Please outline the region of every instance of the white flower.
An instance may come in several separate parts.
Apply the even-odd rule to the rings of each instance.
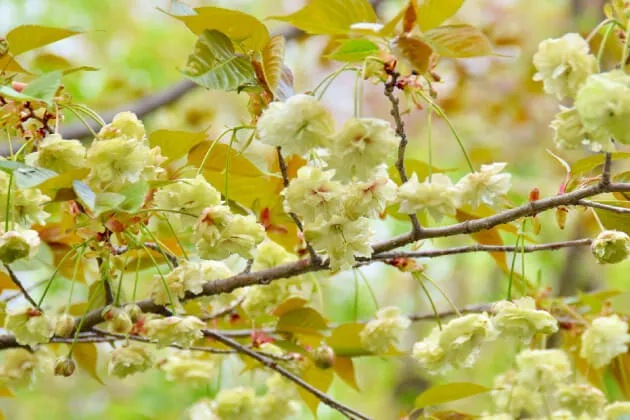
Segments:
[[[601,232],[598,236],[592,243],[591,250],[598,263],[603,264],[614,264],[624,261],[630,253],[630,237],[625,233],[620,231],[611,230]]]
[[[203,338],[203,334],[201,330],[205,327],[204,323],[196,317],[190,316],[183,317],[171,316],[172,317],[152,319],[146,322],[147,336],[159,345],[164,346],[171,344],[176,344],[185,347],[189,347],[193,345],[196,340]]]
[[[381,171],[368,181],[360,181],[347,184],[344,196],[344,202],[345,214],[352,219],[356,219],[362,216],[373,218],[377,218],[384,212],[388,205],[395,202],[398,188],[385,171]]]
[[[576,108],[567,108],[561,107],[561,111],[556,115],[555,119],[551,122],[550,126],[554,131],[554,135],[553,139],[557,148],[570,150],[578,148],[584,145],[588,145],[592,151],[598,152],[601,151],[613,151],[614,147],[610,139],[610,135],[602,128],[597,128],[591,131],[586,130],[582,121]]]
[[[398,193],[398,199],[400,202],[400,212],[410,214],[426,210],[436,221],[440,221],[444,215],[454,215],[458,204],[459,192],[446,175],[440,174],[434,174],[429,182],[428,178],[422,183],[418,182],[417,176],[414,172],[410,179],[399,188]]]
[[[264,240],[265,236],[265,230],[263,226],[257,222],[255,216],[251,215],[244,216],[237,214],[231,215],[223,228],[218,231],[218,237],[214,230],[204,227],[209,223],[203,214],[195,228],[195,244],[200,258],[205,259],[224,259],[235,253],[245,258],[249,258],[256,246]]]
[[[343,187],[339,182],[330,180],[334,174],[332,171],[323,171],[319,168],[308,166],[302,166],[297,173],[297,177],[292,180],[288,187],[284,192],[285,202],[285,210],[288,212],[293,212],[304,219],[306,222],[313,221],[318,217],[328,218],[343,213]]]
[[[332,271],[336,271],[351,268],[355,261],[355,256],[369,257],[372,253],[372,249],[370,243],[373,233],[371,226],[368,219],[363,217],[356,220],[350,220],[342,216],[334,216],[328,220],[320,219],[315,223],[305,225],[305,237],[318,252],[324,252],[330,257],[330,267]]]
[[[524,297],[513,302],[505,301],[499,302],[493,305],[492,312],[493,314],[492,321],[495,327],[503,334],[519,337],[527,344],[536,333],[548,334],[552,334],[558,331],[558,327],[556,319],[549,313],[545,311],[536,309],[536,304],[534,299],[530,297]]]
[[[32,258],[38,251],[40,244],[40,240],[38,232],[33,230],[13,230],[3,233],[0,237],[0,260],[6,264],[9,264],[17,260],[25,258]]]
[[[145,131],[143,123],[141,122],[133,112],[125,111],[126,112],[121,112],[115,115],[111,123],[102,128],[97,137],[104,139],[111,139],[117,137],[123,137],[132,139],[141,140],[145,137]]]
[[[575,106],[586,130],[593,132],[604,130],[608,136],[613,138],[617,142],[626,144],[630,143],[630,76],[621,70],[614,70],[610,72],[591,75],[579,91],[575,102]]]
[[[506,163],[494,163],[489,165],[482,165],[481,170],[464,176],[456,185],[460,193],[461,204],[470,204],[473,210],[477,208],[482,203],[490,207],[495,207],[500,204],[500,200],[509,190],[511,186],[511,174],[501,173],[507,165]]]
[[[132,344],[120,347],[113,350],[108,367],[108,374],[123,378],[136,373],[142,372],[150,368],[152,364],[152,357],[146,346],[144,346],[137,344]]]
[[[516,363],[518,370],[518,380],[521,385],[535,389],[553,387],[567,379],[571,374],[571,366],[567,354],[561,350],[554,349],[552,350],[525,350],[518,354],[516,358]]]
[[[361,180],[367,180],[380,165],[390,166],[394,161],[399,139],[390,124],[384,120],[372,118],[350,118],[344,125],[339,132],[334,135],[331,147],[331,152],[326,158],[329,168],[335,170],[335,178],[342,180],[351,181],[355,177]]]
[[[616,357],[627,352],[627,347],[630,340],[630,334],[628,334],[628,324],[615,315],[605,317],[601,317],[594,320],[591,325],[581,336],[581,344],[580,357],[585,358],[589,364],[595,368],[600,368],[606,366]]]
[[[5,319],[4,328],[15,335],[16,340],[19,344],[31,346],[49,342],[51,337],[54,335],[55,325],[54,319],[50,317],[45,313],[30,308],[8,313]]]
[[[589,53],[588,43],[577,33],[569,33],[558,39],[548,39],[540,43],[538,51],[533,58],[533,63],[538,71],[534,76],[534,80],[543,81],[545,92],[556,95],[560,99],[567,96],[573,98],[588,76],[597,71],[597,62],[595,57]]]
[[[365,348],[374,353],[383,353],[389,350],[390,346],[397,343],[401,334],[410,326],[411,322],[407,317],[401,315],[400,309],[394,306],[390,306],[381,309],[376,313],[376,318],[368,322],[360,334],[361,342]]]
[[[285,154],[305,155],[313,149],[326,146],[335,129],[333,117],[323,105],[312,96],[300,94],[291,97],[286,102],[272,102],[259,119],[257,127],[260,139],[263,143],[273,146],[280,146]]]

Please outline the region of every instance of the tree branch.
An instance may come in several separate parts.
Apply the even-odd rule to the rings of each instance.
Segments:
[[[229,347],[256,360],[265,366],[277,372],[286,378],[318,398],[323,403],[336,410],[348,418],[357,418],[363,420],[372,420],[371,418],[335,400],[287,370],[278,365],[277,362],[254,351],[246,347],[234,340],[217,331],[209,330],[203,330],[204,335],[224,344]]]
[[[21,282],[9,266],[8,264],[3,264],[8,273],[13,283],[20,289],[21,293],[25,298],[34,308],[39,309],[37,304],[28,291]]]
[[[613,212],[619,214],[626,214],[630,213],[630,208],[626,208],[614,206],[596,202],[591,201],[582,199],[584,200],[579,200],[577,204],[587,207],[596,208],[605,210]]]
[[[394,119],[396,127],[396,132],[400,139],[398,151],[398,157],[395,166],[399,174],[402,183],[406,183],[408,179],[404,161],[408,141],[401,115],[400,114],[399,100],[393,93],[400,75],[399,72],[391,71],[389,81],[385,84],[384,93],[391,103],[391,114]],[[413,229],[412,234],[417,237],[422,233],[423,229],[416,214],[410,214],[409,217],[410,217]]]

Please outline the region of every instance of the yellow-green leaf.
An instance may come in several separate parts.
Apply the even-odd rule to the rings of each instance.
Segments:
[[[236,54],[232,43],[226,35],[216,30],[206,30],[201,33],[195,45],[194,53],[189,56],[187,64],[182,73],[197,84],[211,90],[223,90],[228,91],[235,90],[244,85],[254,84],[256,78],[254,68],[250,60],[244,55]]]
[[[491,55],[493,51],[492,45],[487,37],[478,29],[470,25],[452,25],[442,26],[431,30],[424,33],[423,38],[435,51],[438,54],[445,57],[462,58],[467,58]]]
[[[491,389],[482,385],[473,383],[462,382],[458,383],[448,383],[435,386],[425,391],[417,397],[414,404],[416,408],[421,408],[438,405],[458,400],[491,391]]]
[[[159,146],[162,155],[168,158],[167,162],[170,162],[179,158],[187,154],[191,148],[205,140],[206,135],[204,131],[195,132],[176,130],[161,129],[150,133],[149,140],[151,147]]]
[[[4,272],[0,272],[0,292],[3,290],[18,290],[18,288],[16,284],[12,281],[10,276],[6,273]]]
[[[379,47],[374,43],[368,40],[359,38],[357,39],[353,39],[342,41],[341,45],[336,50],[331,53],[328,57],[334,60],[344,62],[355,62],[362,61],[370,56],[378,55],[379,51]]]
[[[305,299],[298,297],[291,297],[279,305],[273,312],[275,317],[282,317],[286,313],[302,308],[307,305],[309,301]]]
[[[74,348],[73,353],[73,357],[79,367],[100,383],[103,384],[96,371],[97,367],[98,352],[95,343],[77,343]]]
[[[604,209],[594,208],[597,215],[602,224],[606,229],[617,230],[630,234],[630,214],[618,213]],[[630,208],[630,202],[618,200],[593,200],[599,203],[624,208]]]
[[[170,15],[184,23],[191,31],[197,35],[201,35],[205,30],[216,30],[223,33],[237,45],[241,51],[246,52],[250,50],[257,51],[261,51],[269,41],[270,36],[267,27],[258,19],[251,15],[239,11],[215,7],[201,7],[193,9],[196,15],[185,14],[181,15]]]
[[[36,25],[22,25],[13,29],[7,33],[6,38],[9,44],[9,49],[12,54],[16,56],[20,54],[58,41],[81,33],[81,31]]]
[[[334,375],[331,369],[325,370],[319,369],[312,364],[304,371],[301,377],[308,384],[325,393],[327,392],[333,380]],[[297,387],[300,396],[315,417],[317,417],[317,409],[321,400],[316,396],[301,387]]]
[[[7,398],[11,398],[15,397],[15,394],[7,387],[1,387],[0,390],[0,397]],[[1,415],[1,411],[0,413],[0,419],[4,418]]]
[[[498,231],[498,227],[493,228],[488,230],[472,233],[471,236],[477,243],[484,245],[503,245],[503,241]],[[491,252],[490,254],[500,268],[507,272],[508,268],[505,254],[504,252]],[[456,219],[460,222],[464,222],[470,220],[478,219],[478,217],[462,210],[458,209],[456,213]]]
[[[345,357],[335,357],[334,364],[334,369],[336,374],[348,385],[360,393],[360,390],[356,380],[356,376],[353,361],[351,358]]]
[[[271,38],[268,44],[264,48],[262,52],[262,68],[266,83],[270,91],[277,97],[279,92],[278,89],[282,78],[286,39],[282,36],[278,35]]]
[[[418,72],[423,73],[428,70],[430,63],[430,59],[433,53],[433,50],[429,44],[418,38],[411,36],[399,36],[394,41],[392,45],[394,53],[400,58],[405,60]]]
[[[0,69],[8,73],[17,73],[30,74],[30,72],[25,69],[15,58],[12,54],[8,53],[0,57]]]
[[[463,4],[465,0],[418,0],[417,22],[422,31],[427,31],[440,25],[455,14]]]
[[[314,0],[303,8],[292,14],[285,16],[274,16],[269,18],[288,22],[294,26],[310,34],[316,34],[339,35],[349,33],[353,24],[360,23],[372,23],[376,22],[377,18],[373,8],[367,0]]]
[[[301,307],[283,314],[279,319],[276,326],[277,331],[311,335],[321,336],[321,331],[328,328],[327,322],[323,316],[316,310],[310,307]]]

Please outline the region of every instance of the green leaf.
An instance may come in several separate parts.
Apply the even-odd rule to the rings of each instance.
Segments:
[[[2,85],[0,88],[0,95],[1,95],[14,101],[21,102],[34,101],[38,101],[38,99],[17,91],[10,86],[6,85]]]
[[[72,355],[78,366],[103,386],[104,384],[97,374],[96,370],[97,366],[98,353],[96,345],[92,343],[76,343]]]
[[[30,72],[23,67],[15,58],[12,54],[8,53],[0,57],[0,69],[7,73],[17,73],[30,74]]]
[[[370,56],[377,55],[380,51],[378,46],[374,43],[365,39],[351,39],[343,42],[336,50],[329,55],[329,58],[337,61],[346,62],[356,62],[361,61]]]
[[[605,154],[596,154],[579,160],[575,162],[571,165],[571,174],[573,177],[582,175],[586,173],[591,171],[597,167],[603,165],[605,158]],[[630,152],[616,152],[611,154],[612,160],[626,159],[630,158]]]
[[[418,0],[417,15],[417,21],[419,26],[422,31],[427,31],[437,27],[456,13],[463,4],[465,0]]]
[[[326,330],[328,327],[327,322],[321,314],[313,308],[309,307],[301,307],[283,314],[279,319],[276,326],[277,331],[320,336],[321,334],[320,330]]]
[[[88,209],[93,210],[96,206],[96,193],[86,184],[80,181],[75,180],[72,183],[73,188],[79,199]]]
[[[326,344],[333,349],[337,357],[345,357],[350,358],[354,357],[374,355],[375,354],[365,348],[361,342],[360,335],[364,328],[365,324],[353,322],[342,324],[333,329],[330,335],[325,340]],[[393,346],[390,346],[390,349],[381,355],[388,355],[393,356],[403,354]]]
[[[314,0],[303,8],[292,14],[284,16],[274,16],[269,19],[285,21],[306,32],[312,34],[340,35],[349,33],[353,24],[366,22],[373,23],[377,21],[377,17],[370,3],[366,0]]]
[[[107,211],[118,210],[121,205],[125,202],[126,198],[124,195],[118,193],[108,192],[99,192],[96,196],[94,209],[93,210],[94,216],[97,216]]]
[[[435,51],[438,54],[445,57],[460,58],[466,58],[484,56],[493,54],[493,46],[483,32],[473,26],[472,25],[449,25],[436,28],[424,33],[423,37]]]
[[[228,37],[222,33],[215,30],[207,30],[200,35],[195,47],[195,53],[189,56],[187,65],[182,73],[194,82],[208,89],[229,91],[237,89],[241,86],[255,82],[256,78],[254,69],[248,57],[236,54],[232,43]]]
[[[433,406],[442,404],[484,393],[491,391],[492,389],[475,383],[459,382],[461,383],[448,383],[435,386],[425,391],[416,398],[414,406],[417,408],[423,408],[429,406]]]
[[[270,91],[277,97],[283,72],[286,40],[283,36],[278,35],[271,38],[269,42],[262,51],[262,68],[266,84]]]
[[[10,173],[13,173],[16,184],[19,188],[31,188],[39,185],[45,181],[58,175],[56,172],[47,169],[28,166],[28,165],[18,162],[6,160],[2,160],[0,163],[0,170]]]
[[[124,200],[116,207],[120,210],[128,212],[132,212],[141,208],[145,200],[147,194],[150,188],[148,182],[143,180],[126,186],[118,193],[123,196]]]
[[[261,51],[269,41],[270,36],[267,27],[258,19],[253,16],[239,11],[215,7],[201,7],[193,9],[195,14],[190,15],[190,9],[187,10],[183,9],[171,10],[170,15],[184,23],[191,31],[197,35],[201,35],[207,30],[214,30],[223,33],[237,45],[241,51],[246,52],[250,50],[256,51]]]
[[[168,158],[167,163],[180,158],[185,155],[196,145],[204,141],[206,136],[205,131],[201,131],[195,132],[176,130],[161,129],[153,132],[149,135],[149,142],[151,147],[159,146],[162,155]]]
[[[622,231],[630,235],[630,214],[618,213],[603,209],[593,208],[602,224],[606,229]],[[630,201],[612,200],[593,200],[594,202],[624,208],[630,208]]]
[[[358,392],[360,392],[360,390],[356,380],[356,375],[353,360],[347,357],[335,357],[334,364],[333,368],[341,380]]]
[[[9,43],[9,49],[12,54],[16,56],[23,53],[58,41],[81,33],[81,31],[59,28],[49,27],[37,25],[22,25],[13,29],[7,33],[6,38]]]
[[[62,71],[52,71],[54,72],[47,73],[32,81],[24,88],[23,93],[25,95],[30,96],[47,103],[50,104],[61,84],[62,75]]]
[[[333,380],[334,375],[331,369],[323,370],[319,369],[312,364],[302,373],[301,378],[310,385],[325,393],[327,392]],[[315,418],[317,418],[317,409],[321,401],[319,398],[301,387],[297,387],[298,393]]]

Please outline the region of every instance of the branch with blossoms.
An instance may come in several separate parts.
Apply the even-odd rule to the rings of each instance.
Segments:
[[[353,381],[337,370],[354,357],[394,354],[412,322],[435,319],[437,325],[407,351],[428,375],[439,375],[475,365],[486,344],[505,339],[522,349],[498,391],[509,387],[511,403],[494,402],[492,412],[520,417],[519,393],[526,389],[547,402],[549,418],[595,389],[568,382],[573,373],[567,352],[577,350],[589,370],[614,365],[630,344],[627,321],[613,312],[605,296],[579,296],[572,300],[551,297],[550,291],[523,281],[524,297],[511,301],[514,261],[509,274],[508,300],[457,308],[423,269],[432,259],[478,252],[523,254],[589,246],[597,263],[618,263],[630,256],[630,237],[624,232],[604,229],[597,237],[526,245],[526,223],[551,209],[565,213],[576,207],[624,215],[629,211],[620,204],[597,202],[601,194],[630,192],[630,184],[612,174],[614,143],[630,143],[630,77],[622,69],[603,73],[586,40],[575,34],[543,42],[533,60],[545,90],[561,99],[575,99],[574,107],[562,108],[552,124],[555,144],[561,148],[587,147],[604,153],[597,178],[576,178],[553,197],[532,196],[526,203],[506,209],[513,180],[506,163],[487,163],[474,170],[459,136],[455,134],[471,170],[456,181],[444,173],[430,174],[423,181],[408,162],[409,137],[402,116],[401,98],[406,94],[447,118],[434,99],[438,54],[458,54],[438,43],[468,35],[462,57],[490,54],[482,33],[467,25],[446,25],[427,31],[418,21],[418,3],[410,1],[391,25],[380,27],[369,5],[335,14],[354,21],[333,34],[349,32],[374,48],[356,66],[348,64],[329,76],[310,94],[292,92],[292,75],[283,63],[285,42],[281,37],[245,38],[213,29],[195,30],[199,39],[182,73],[208,89],[235,91],[249,95],[250,122],[231,128],[212,141],[167,130],[168,141],[147,135],[143,122],[133,112],[120,112],[96,132],[90,145],[61,137],[57,123],[65,110],[81,110],[100,121],[89,109],[74,106],[59,83],[52,98],[31,98],[27,86],[2,82],[2,127],[25,140],[24,146],[0,163],[0,225],[0,257],[11,285],[21,291],[25,301],[11,299],[0,344],[7,357],[0,366],[0,375],[12,388],[24,384],[47,343],[68,343],[56,355],[55,374],[69,376],[74,372],[77,347],[107,341],[116,347],[109,356],[108,374],[123,378],[155,367],[175,382],[208,383],[227,354],[249,360],[274,373],[267,378],[267,394],[257,395],[252,387],[224,388],[204,410],[222,419],[291,416],[294,401],[301,397],[314,412],[320,401],[351,420],[372,418],[330,396],[321,384],[308,382],[316,375]],[[313,296],[313,274],[330,275],[376,263],[385,264],[415,277],[432,307],[431,314],[404,315],[395,305],[379,308],[372,319],[338,324],[328,321]],[[381,85],[394,122],[361,115],[360,108],[340,126],[321,100],[336,76],[348,70]],[[13,270],[12,264],[30,260],[45,246],[65,249],[39,296]],[[420,249],[418,241],[492,232],[508,224],[522,242],[510,245],[480,243],[439,249]],[[407,232],[377,242],[374,227],[393,211],[409,216]],[[546,337],[561,330],[576,341],[565,351],[543,349]],[[71,282],[66,306],[51,304],[60,276]],[[86,302],[73,299],[74,283],[91,282]],[[440,312],[427,286],[435,286],[452,308]],[[253,143],[262,152],[260,161],[252,162],[242,152]],[[186,14],[185,22],[216,9],[201,8]],[[617,33],[624,41],[622,64],[628,60],[628,35]],[[437,226],[443,219],[458,219],[464,213],[471,216],[465,221]],[[155,360],[155,348],[164,348],[165,357]],[[98,265],[98,275],[87,274],[89,265]],[[226,63],[215,67],[217,57],[228,55]],[[532,418],[543,412],[532,402]],[[602,402],[593,415],[604,412]],[[249,132],[246,142],[237,134]]]

